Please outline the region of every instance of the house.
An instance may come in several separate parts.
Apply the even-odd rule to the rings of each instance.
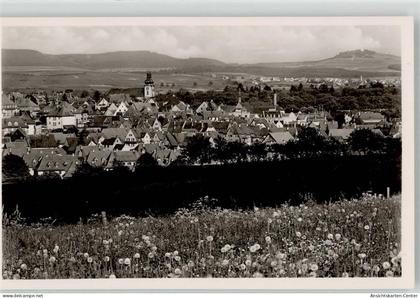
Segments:
[[[110,104],[105,98],[101,98],[101,100],[97,103],[95,105],[95,109],[98,110],[105,110]]]
[[[128,110],[128,106],[125,102],[121,102],[118,106],[113,116],[120,115],[124,115]]]
[[[136,163],[139,157],[139,153],[136,151],[116,151],[118,152],[114,152],[114,164],[124,166],[133,171],[135,168]]]
[[[329,136],[341,141],[345,141],[349,138],[351,134],[354,130],[353,128],[345,128],[339,129],[331,128],[333,129],[329,129],[328,134]]]
[[[10,118],[17,115],[20,112],[16,103],[10,99],[10,95],[7,95],[3,94],[2,97],[2,103],[1,101],[2,107],[2,113],[3,119],[8,118]]]
[[[116,115],[116,110],[117,112],[118,108],[114,103],[111,103],[111,105],[109,105],[105,113],[105,116],[112,116]]]
[[[364,125],[377,125],[385,121],[385,116],[380,113],[376,112],[360,112],[356,118],[358,123]]]
[[[70,104],[64,101],[61,106],[54,110],[49,113],[46,118],[47,125],[47,129],[52,130],[59,129],[63,129],[63,126],[68,126],[72,125],[73,126],[78,127],[80,122],[82,121],[82,117],[80,112],[74,107]]]
[[[276,132],[270,132],[266,137],[263,142],[264,143],[268,145],[279,144],[283,145],[290,141],[294,139],[292,135],[289,131],[280,131]]]
[[[76,156],[66,155],[48,155],[42,158],[37,169],[37,172],[39,176],[50,174],[54,173],[59,175],[62,178],[67,178],[72,176],[76,171],[77,167],[80,163]]]

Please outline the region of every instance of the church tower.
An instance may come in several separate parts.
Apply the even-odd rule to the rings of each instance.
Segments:
[[[143,82],[145,83],[144,88],[144,97],[145,99],[154,98],[155,96],[155,87],[151,72],[147,72],[146,76],[146,80]]]

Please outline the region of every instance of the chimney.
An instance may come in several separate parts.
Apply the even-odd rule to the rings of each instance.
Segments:
[[[274,107],[275,109],[277,105],[277,93],[274,93],[273,103]]]

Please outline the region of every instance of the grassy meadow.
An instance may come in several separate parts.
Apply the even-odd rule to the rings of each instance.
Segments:
[[[201,200],[193,208],[180,210],[171,216],[137,218],[122,216],[108,220],[102,216],[96,214],[86,223],[70,225],[33,224],[29,226],[8,218],[3,218],[3,279],[127,278],[180,277],[390,277],[401,275],[400,241],[400,210],[401,196],[395,196],[389,199],[379,196],[365,195],[357,200],[344,200],[333,203],[317,204],[310,202],[296,206],[284,205],[277,208],[265,208],[249,210],[230,210],[217,208],[209,209]]]

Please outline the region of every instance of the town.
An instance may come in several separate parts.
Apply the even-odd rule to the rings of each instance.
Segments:
[[[185,148],[191,139],[198,136],[205,137],[213,148],[221,140],[227,143],[236,142],[248,147],[255,144],[276,145],[283,145],[298,139],[300,130],[304,128],[313,128],[321,135],[345,143],[354,130],[368,129],[379,135],[394,138],[401,138],[401,118],[386,116],[385,109],[369,109],[357,108],[341,110],[337,109],[332,114],[330,109],[321,106],[290,109],[279,105],[280,92],[294,93],[307,88],[320,90],[325,89],[327,93],[340,86],[335,83],[344,81],[329,79],[325,80],[313,79],[302,80],[285,78],[289,83],[287,90],[263,85],[270,100],[265,106],[255,109],[242,99],[249,88],[244,83],[235,82],[237,87],[234,91],[236,104],[227,104],[212,99],[193,104],[184,100],[177,94],[158,94],[157,85],[153,80],[151,72],[147,72],[144,84],[141,88],[141,96],[134,96],[124,92],[108,94],[91,94],[74,95],[72,90],[67,90],[50,95],[40,92],[25,94],[16,91],[2,95],[2,105],[3,123],[2,129],[3,143],[3,157],[10,155],[18,156],[23,159],[29,170],[30,176],[43,176],[56,175],[62,178],[72,177],[80,165],[84,164],[109,171],[118,166],[123,166],[133,171],[145,156],[152,157],[159,166],[167,166],[181,159]],[[398,85],[399,82],[376,81],[369,83],[374,87],[379,84],[382,88]],[[370,82],[362,78],[345,82],[359,86],[366,85]],[[264,80],[252,83],[250,89],[254,88]],[[215,162],[210,159],[205,163]],[[293,82],[300,83],[296,87]]]

